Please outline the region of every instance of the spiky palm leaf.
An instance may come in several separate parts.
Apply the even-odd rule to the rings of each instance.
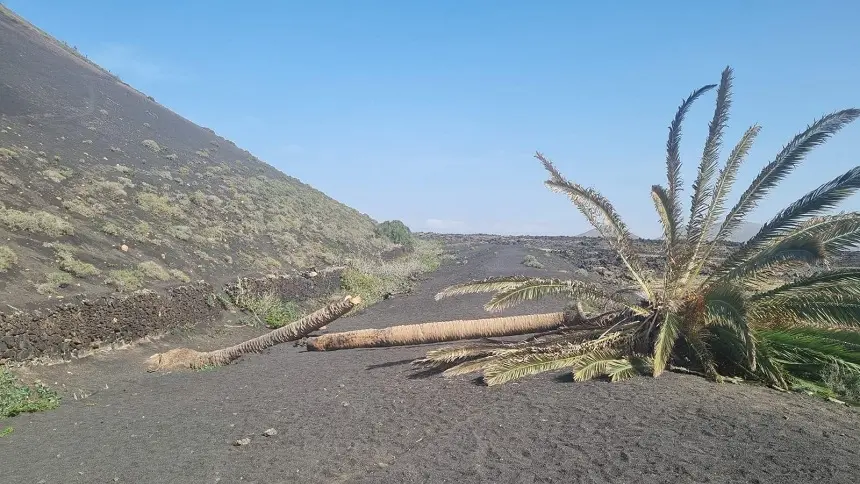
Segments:
[[[493,277],[480,280],[461,283],[449,286],[438,292],[434,297],[437,301],[447,297],[470,294],[501,292],[517,287],[533,279],[525,276],[504,276],[502,277]]]
[[[743,221],[746,215],[754,209],[759,201],[797,166],[812,149],[824,143],[833,135],[860,116],[860,109],[846,109],[831,113],[814,122],[805,130],[797,135],[787,144],[783,148],[773,161],[763,168],[726,216],[718,232],[721,236],[715,240],[722,243]]]
[[[484,306],[487,311],[500,311],[527,301],[535,301],[548,296],[564,295],[578,300],[599,301],[606,301],[611,299],[610,295],[605,292],[597,285],[575,280],[545,279],[535,278],[516,286],[499,292]]]
[[[667,257],[667,272],[671,272],[674,267],[674,261],[678,256],[680,238],[677,230],[682,222],[682,210],[679,196],[682,189],[682,182],[680,174],[681,163],[680,154],[680,145],[683,121],[692,104],[705,93],[714,88],[717,84],[710,84],[702,87],[692,93],[680,105],[670,126],[666,149],[667,185],[666,189],[659,188],[656,193],[654,189],[659,186],[652,187],[652,195],[658,208],[658,212],[665,212],[665,216],[661,213],[664,228]],[[670,273],[666,276],[671,280],[672,274]]]
[[[705,219],[702,230],[696,243],[696,247],[693,251],[693,261],[694,267],[691,275],[694,277],[699,273],[709,257],[721,236],[719,230],[714,238],[714,242],[709,245],[706,244],[715,220],[723,214],[725,202],[734,184],[738,170],[745,159],[754,141],[761,129],[758,125],[754,125],[746,131],[728,157],[725,166],[721,169]],[[704,252],[700,254],[700,249],[705,245]]]
[[[700,246],[701,238],[707,235],[707,215],[709,204],[708,199],[714,197],[714,189],[711,185],[711,181],[716,172],[722,140],[722,134],[728,120],[728,113],[731,103],[731,92],[732,70],[728,67],[723,71],[718,91],[714,114],[709,126],[709,130],[698,171],[697,177],[693,185],[693,192],[686,237],[687,245],[687,252],[684,259],[687,265],[686,272],[682,278],[687,279],[695,263],[695,258]]]
[[[535,157],[542,163],[552,177],[544,183],[552,190],[567,194],[573,203],[593,226],[618,254],[630,274],[650,299],[652,295],[651,290],[643,274],[641,260],[632,248],[630,232],[613,206],[602,194],[592,188],[587,188],[569,181],[563,177],[550,160],[540,153],[536,153]]]

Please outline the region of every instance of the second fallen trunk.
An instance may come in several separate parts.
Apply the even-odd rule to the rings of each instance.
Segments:
[[[308,342],[307,349],[311,351],[328,351],[342,349],[365,348],[437,343],[457,340],[519,335],[554,330],[565,323],[565,313],[561,312],[550,313],[467,320],[458,320],[395,326],[381,329],[368,329],[322,335]]]

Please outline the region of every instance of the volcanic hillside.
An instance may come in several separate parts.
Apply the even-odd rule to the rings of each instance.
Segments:
[[[200,127],[172,112],[9,11],[0,6],[0,283],[0,299],[12,305],[58,296],[114,290],[127,291],[190,279],[215,282],[242,274],[271,272],[339,262],[346,254],[374,256],[391,244],[374,234],[375,221],[270,166],[206,128]]]

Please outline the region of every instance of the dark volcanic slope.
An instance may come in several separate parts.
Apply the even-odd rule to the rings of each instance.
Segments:
[[[144,373],[142,366],[146,351],[133,351],[139,365],[117,364],[92,371],[98,361],[42,369],[46,381],[86,380],[94,394],[85,400],[67,399],[57,411],[16,417],[2,422],[16,430],[0,440],[0,462],[4,482],[84,483],[99,482],[249,482],[452,483],[473,482],[718,483],[855,482],[860,469],[860,412],[808,397],[748,386],[714,384],[696,377],[668,374],[657,379],[641,378],[614,384],[602,382],[572,383],[549,373],[492,389],[472,384],[468,378],[416,377],[408,362],[428,349],[417,347],[312,353],[283,344],[265,354],[245,358],[238,364],[212,371],[161,375]],[[460,254],[468,263],[445,266],[411,295],[386,301],[355,317],[336,322],[331,328],[339,330],[432,320],[484,316],[481,296],[435,302],[432,295],[443,286],[477,277],[526,272],[520,263],[527,250],[517,245],[482,244]],[[250,436],[251,444],[234,448],[232,441]],[[550,301],[546,306],[522,307],[520,311],[556,308]],[[553,267],[573,272],[575,266],[553,262]],[[277,429],[277,436],[261,436],[269,428]],[[549,270],[527,270],[533,274],[550,274]]]
[[[195,125],[138,92],[0,7],[0,299],[13,305],[47,296],[104,291],[106,279],[126,290],[161,279],[202,278],[213,281],[243,273],[268,271],[335,261],[345,253],[373,255],[387,245],[373,235],[374,220],[271,167],[210,130]],[[153,263],[174,272],[166,276]],[[137,265],[150,260],[144,271]]]

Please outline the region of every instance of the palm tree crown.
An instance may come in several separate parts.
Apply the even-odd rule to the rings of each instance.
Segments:
[[[492,311],[551,295],[565,295],[576,301],[602,301],[615,309],[590,319],[581,310],[563,327],[516,343],[484,342],[430,351],[419,363],[445,369],[447,376],[481,371],[485,382],[492,385],[548,370],[572,369],[575,381],[603,376],[615,381],[646,372],[656,376],[670,367],[683,367],[718,380],[729,377],[757,380],[782,389],[801,386],[827,392],[823,384],[837,376],[860,382],[860,268],[827,268],[827,261],[860,241],[860,213],[826,214],[860,187],[860,167],[856,167],[813,190],[779,212],[751,238],[719,261],[714,250],[728,239],[760,201],[804,159],[805,155],[859,116],[859,109],[845,109],[826,115],[795,136],[758,175],[729,210],[726,202],[740,168],[761,128],[755,124],[745,131],[720,167],[719,160],[731,102],[732,69],[724,69],[719,83],[705,86],[691,93],[681,104],[670,125],[666,151],[666,185],[652,185],[650,194],[662,226],[665,263],[659,278],[649,277],[631,242],[631,234],[612,204],[595,189],[568,180],[541,152],[535,155],[549,174],[548,189],[565,194],[618,255],[634,283],[639,297],[633,301],[622,292],[608,293],[598,285],[576,280],[499,277],[450,286],[437,295],[437,299],[461,294],[487,292],[495,294],[485,307]],[[690,209],[684,224],[679,148],[683,121],[693,102],[716,87],[716,104],[692,189]],[[814,274],[789,282],[775,276],[781,268],[811,264],[818,269]],[[703,275],[706,265],[717,267]]]

